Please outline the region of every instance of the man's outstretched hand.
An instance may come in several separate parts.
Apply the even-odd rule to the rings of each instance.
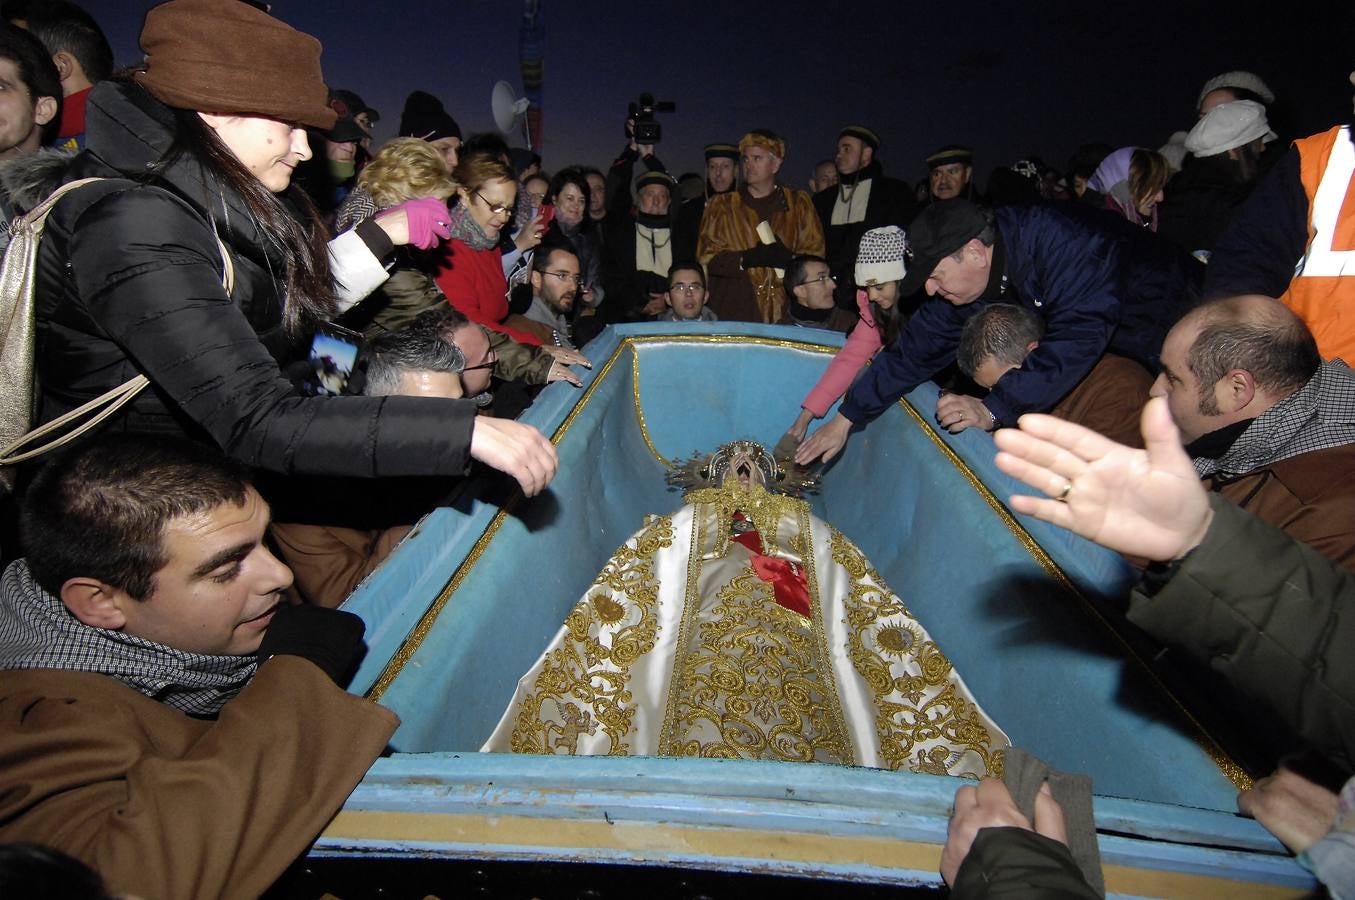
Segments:
[[[1020,417],[1019,428],[998,430],[993,438],[1000,450],[995,460],[999,469],[1048,495],[1051,499],[1016,494],[1009,499],[1013,509],[1065,528],[1116,551],[1162,562],[1179,558],[1201,543],[1213,517],[1207,495],[1184,449],[1164,398],[1150,399],[1140,419],[1146,449],[1133,450],[1081,426],[1048,415],[1030,414]]]

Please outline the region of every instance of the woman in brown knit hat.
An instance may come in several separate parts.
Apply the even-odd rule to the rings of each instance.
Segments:
[[[214,444],[246,463],[276,472],[365,476],[463,473],[470,455],[513,475],[533,495],[555,475],[554,447],[534,429],[509,421],[476,418],[471,402],[421,398],[309,397],[300,395],[279,367],[303,352],[315,323],[337,311],[325,243],[303,192],[289,187],[295,165],[311,156],[304,126],[327,130],[335,120],[322,74],[319,42],[240,0],[174,0],[150,10],[141,37],[146,64],[129,79],[102,83],[93,90],[87,109],[87,149],[65,174],[68,180],[97,174],[110,180],[82,187],[56,204],[40,248],[37,286],[39,421],[46,422],[141,373],[152,383],[103,427],[128,431],[185,434]],[[368,222],[367,244],[388,252],[391,244],[379,227]],[[235,283],[226,292],[218,236],[231,257]]]

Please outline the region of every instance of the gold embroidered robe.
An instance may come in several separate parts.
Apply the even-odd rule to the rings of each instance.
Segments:
[[[978,705],[943,653],[851,541],[811,514],[806,503],[755,489],[729,486],[695,492],[675,515],[656,518],[618,549],[537,662],[520,681],[515,696],[483,751],[567,754],[700,756],[826,762],[969,776],[999,775],[1006,736]],[[730,538],[731,516],[741,510],[761,533],[764,554],[804,566],[811,615],[806,618],[774,602],[773,589],[750,566],[751,551]]]
[[[756,230],[761,218],[747,204],[741,189],[711,197],[702,216],[697,245],[697,258],[707,269],[710,308],[724,321],[758,321],[766,323],[780,323],[786,303],[782,281],[771,267],[740,268],[740,253],[761,243]],[[825,255],[825,243],[820,220],[806,192],[778,186],[776,190],[782,199],[768,221],[779,241],[796,254]]]

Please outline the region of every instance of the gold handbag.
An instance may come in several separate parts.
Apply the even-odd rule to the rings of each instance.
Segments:
[[[36,429],[32,429],[38,391],[35,358],[34,282],[38,246],[49,212],[61,198],[81,186],[106,179],[96,177],[77,180],[61,186],[36,208],[14,220],[10,239],[0,271],[0,386],[0,489],[12,492],[15,480],[15,465],[39,457],[78,438],[120,410],[150,382],[141,374]],[[229,295],[234,285],[234,264],[224,243],[213,231],[223,260],[223,286]],[[21,449],[53,434],[59,435],[28,450]]]

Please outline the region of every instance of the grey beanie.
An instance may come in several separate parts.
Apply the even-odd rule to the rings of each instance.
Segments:
[[[1226,88],[1236,88],[1245,90],[1261,98],[1262,102],[1267,106],[1273,103],[1275,99],[1273,92],[1259,76],[1253,73],[1239,70],[1227,72],[1216,76],[1208,80],[1202,88],[1198,96],[1196,105],[1198,109],[1207,94],[1215,90]]]
[[[882,284],[894,281],[901,281],[905,276],[905,234],[898,226],[886,226],[869,230],[862,236],[855,265],[855,282],[862,287],[872,284]]]

